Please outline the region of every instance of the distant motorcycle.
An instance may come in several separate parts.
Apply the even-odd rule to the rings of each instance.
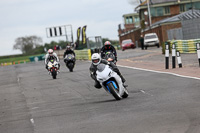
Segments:
[[[96,75],[97,73],[97,79],[100,83],[103,88],[109,93],[113,95],[113,97],[117,100],[119,100],[123,98],[127,98],[128,96],[128,92],[126,88],[123,84],[121,79],[119,75],[110,68],[109,65],[106,65],[101,63],[97,66],[97,70]]]
[[[58,62],[54,60],[50,60],[47,65],[48,65],[48,69],[50,74],[52,75],[53,79],[57,79],[56,78],[58,72],[59,66],[58,67]]]
[[[111,52],[106,52],[105,57],[104,58],[109,62],[113,62],[115,65],[116,63],[115,55]]]
[[[75,56],[73,54],[69,54],[65,56],[64,61],[70,72],[73,72],[73,69],[75,65]]]

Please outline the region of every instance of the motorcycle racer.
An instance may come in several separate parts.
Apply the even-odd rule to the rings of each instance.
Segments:
[[[95,85],[93,85],[97,88],[101,88],[101,86],[99,82],[100,81],[97,81],[96,77],[96,73],[98,64],[102,63],[110,66],[114,72],[115,71],[121,78],[123,83],[126,81],[120,72],[118,68],[114,63],[110,62],[109,62],[106,60],[101,58],[101,57],[98,53],[94,53],[91,58],[92,62],[92,63],[89,69],[90,69],[91,78],[94,80],[95,80]]]
[[[112,52],[115,56],[116,63],[117,61],[117,53],[115,48],[111,45],[110,41],[106,41],[104,44],[104,45],[101,49],[101,58],[105,58],[106,53],[108,52]]]
[[[50,60],[56,60],[58,63],[59,69],[60,67],[59,59],[56,53],[52,51],[54,50],[53,49],[49,49],[47,55],[46,53],[44,64],[45,62],[45,67],[48,71],[48,65],[47,65]]]

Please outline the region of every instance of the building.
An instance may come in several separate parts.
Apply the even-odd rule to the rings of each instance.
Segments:
[[[170,38],[168,38],[168,34],[167,32],[174,29],[174,31],[177,29],[182,27],[181,19],[176,15],[178,15],[185,12],[190,10],[191,9],[196,9],[196,11],[195,12],[200,9],[200,0],[149,0],[149,4],[147,0],[146,0],[136,7],[135,10],[139,13],[140,21],[140,33],[137,29],[123,30],[126,32],[120,33],[119,31],[119,36],[120,40],[128,38],[133,38],[136,40],[132,40],[135,42],[139,40],[139,36],[131,37],[134,35],[139,33],[144,35],[144,34],[152,32],[156,32],[158,34],[161,43],[166,41]],[[150,13],[149,15],[148,13],[148,8]],[[132,33],[132,32],[136,32],[137,33]],[[176,39],[176,37],[173,38]]]
[[[137,13],[131,13],[127,14],[124,14],[123,17],[123,24],[119,24],[118,32],[119,36],[119,41],[121,45],[122,40],[127,39],[125,38],[132,39],[133,42],[135,40],[134,36],[130,35],[128,36],[130,37],[123,37],[124,34],[132,32],[134,29],[140,29],[139,26],[140,28],[140,23],[139,14]]]

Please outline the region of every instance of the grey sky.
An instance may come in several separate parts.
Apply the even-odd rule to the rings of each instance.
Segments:
[[[48,43],[52,41],[52,40],[56,41],[61,40],[66,40],[65,37],[47,38],[45,29],[48,27],[64,25],[71,24],[73,29],[74,37],[74,41],[76,38],[76,31],[78,27],[82,26],[87,25],[86,32],[87,36],[98,36],[107,37],[111,39],[118,39],[117,32],[118,24],[122,23],[122,14],[132,13],[134,9],[134,5],[129,4],[128,0],[0,0],[0,14],[1,18],[0,25],[0,38],[1,44],[0,55],[7,55],[21,53],[21,52],[17,50],[13,50],[13,46],[16,38],[25,36],[36,35],[42,37],[44,43]],[[135,2],[135,6],[139,3]]]

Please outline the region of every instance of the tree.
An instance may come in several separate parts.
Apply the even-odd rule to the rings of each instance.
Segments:
[[[13,49],[17,49],[21,50],[23,54],[32,54],[34,53],[34,49],[37,47],[41,46],[43,41],[42,42],[42,38],[37,36],[32,35],[34,36],[19,37],[15,40],[15,45],[14,43]]]

